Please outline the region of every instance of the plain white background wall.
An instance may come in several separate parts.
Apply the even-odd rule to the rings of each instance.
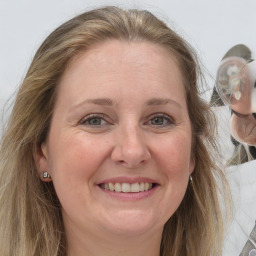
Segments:
[[[4,104],[16,90],[23,78],[35,52],[47,35],[55,28],[68,19],[88,9],[104,5],[115,5],[123,7],[148,9],[164,20],[187,39],[198,52],[204,65],[209,72],[210,76],[208,76],[207,81],[210,88],[214,85],[214,78],[220,61],[225,52],[234,45],[239,43],[243,43],[247,45],[254,51],[256,51],[256,0],[250,0],[153,0],[130,0],[125,1],[103,0],[10,0],[0,0],[0,109],[0,115],[2,114]],[[226,118],[221,121],[223,126],[228,125]]]
[[[255,15],[256,4],[256,0],[154,0],[156,1],[139,0],[128,1],[98,0],[93,1],[85,0],[0,0],[0,29],[1,33],[0,40],[0,108],[22,80],[33,56],[33,55],[45,37],[55,28],[63,22],[86,9],[108,4],[134,8],[144,8],[149,10],[166,20],[178,30],[196,49],[199,53],[203,62],[214,78],[220,60],[224,53],[233,45],[239,43],[245,43],[254,50],[256,49],[256,13]],[[213,82],[209,80],[209,85],[212,86]]]

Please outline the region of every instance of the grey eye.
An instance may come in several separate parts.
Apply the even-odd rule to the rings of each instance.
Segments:
[[[153,117],[155,118],[151,119],[151,124],[154,125],[163,125],[166,121],[164,117]]]
[[[102,114],[89,114],[89,115],[82,119],[80,123],[81,125],[90,126],[102,126],[106,124],[108,122],[105,120],[105,116]]]
[[[174,124],[174,123],[173,119],[169,116],[164,114],[157,114],[155,115],[151,118],[149,119],[148,124],[154,126],[161,126],[163,127],[168,126]]]
[[[86,121],[87,124],[92,125],[101,125],[103,120],[104,119],[97,117],[93,117],[95,118],[92,118]]]

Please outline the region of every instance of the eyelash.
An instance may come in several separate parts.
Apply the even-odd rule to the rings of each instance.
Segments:
[[[106,123],[110,123],[106,121],[106,116],[104,114],[98,113],[93,113],[95,114],[90,114],[84,117],[79,123],[81,125],[87,125],[96,127],[99,126],[99,127],[103,125],[101,124],[90,124],[89,122],[94,119],[96,120],[96,119],[100,120],[100,122],[104,121]]]
[[[173,119],[174,118],[172,118],[168,115],[161,113],[157,113],[155,114],[154,114],[149,117],[149,121],[146,122],[146,124],[150,122],[152,122],[153,119],[159,118],[163,119],[163,122],[166,121],[166,123],[158,125],[154,124],[151,124],[151,126],[158,127],[156,126],[164,127],[172,125],[176,124],[175,123]]]
[[[170,116],[163,113],[156,113],[151,115],[146,119],[149,120],[145,122],[144,125],[148,125],[155,127],[165,127],[170,126],[175,124],[175,121]],[[88,126],[100,128],[101,127],[108,124],[110,124],[112,123],[106,120],[107,118],[105,114],[99,113],[94,113],[86,116],[79,122],[79,125],[86,125]],[[161,118],[162,120],[162,124],[157,124],[149,123],[156,119],[157,118]],[[90,121],[95,120],[93,119],[100,121],[100,123],[98,124],[90,124]],[[106,123],[102,124],[102,121]]]

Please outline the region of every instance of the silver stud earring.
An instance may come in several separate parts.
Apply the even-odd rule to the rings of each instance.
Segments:
[[[41,172],[40,176],[42,180],[47,182],[51,181],[51,177],[49,173],[46,171],[42,171],[44,172]]]
[[[193,179],[191,175],[189,177],[190,182],[192,183],[193,181]]]
[[[43,177],[44,179],[51,178],[50,174],[49,173],[45,171],[44,173],[43,171]]]

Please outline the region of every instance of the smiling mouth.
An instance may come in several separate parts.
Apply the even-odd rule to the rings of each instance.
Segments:
[[[131,193],[137,193],[151,190],[157,184],[153,183],[144,182],[138,183],[131,183],[133,184],[127,183],[114,183],[108,182],[110,183],[103,183],[98,185],[103,189],[116,192]]]

